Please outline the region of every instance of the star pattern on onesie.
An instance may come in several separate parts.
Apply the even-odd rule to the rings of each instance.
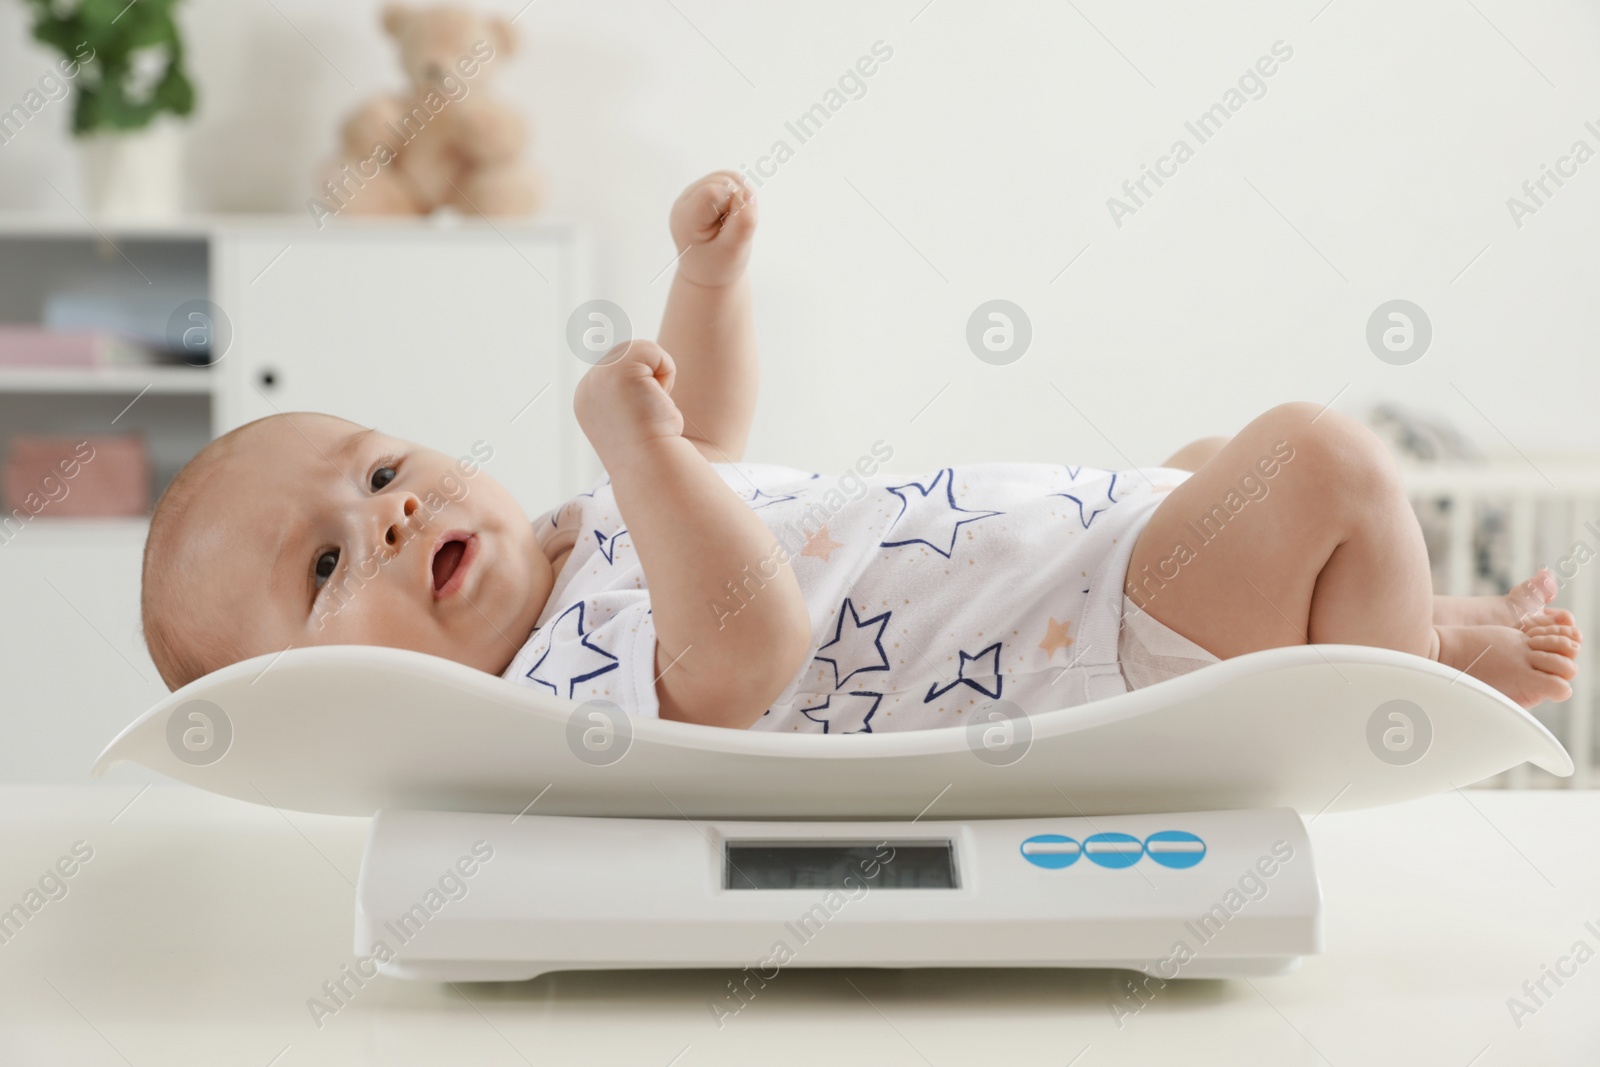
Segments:
[[[571,699],[577,685],[618,668],[618,657],[592,644],[584,628],[584,616],[585,602],[580,601],[565,609],[549,626],[549,645],[524,676],[532,682],[549,688],[553,694]],[[589,665],[595,668],[568,675],[566,680],[567,692],[563,694],[559,686],[548,678],[537,675],[557,641],[570,636],[577,638],[577,645],[595,654]],[[574,616],[573,621],[567,626],[568,618]]]
[[[609,536],[598,530],[591,531],[596,539],[600,551],[609,564],[614,565],[614,556],[618,538],[628,531],[622,527]]]
[[[1087,530],[1095,518],[1106,511],[1114,504],[1118,502],[1114,496],[1114,492],[1117,476],[1114,471],[1106,490],[1107,501],[1104,505],[1095,507],[1092,511],[1088,510],[1084,501],[1078,496],[1068,493],[1049,494],[1067,498],[1077,504],[1079,513],[1079,518],[1083,528]]]
[[[593,499],[598,491],[605,486],[610,484],[610,479],[608,476],[602,483],[590,491],[576,494],[576,496],[585,496]],[[565,507],[573,501],[569,500],[561,505],[551,517],[552,525],[556,525],[560,514],[564,511]]]
[[[834,637],[819,648],[819,652],[837,645],[839,650],[832,656],[815,655],[814,659],[828,663],[833,667],[836,691],[856,673],[889,670],[889,661],[882,645],[882,635],[893,613],[889,611],[862,621],[851,599],[846,597],[836,618],[836,629]],[[846,630],[846,613],[852,625]]]
[[[931,702],[944,693],[960,685],[964,684],[993,699],[999,699],[1003,686],[1003,678],[1000,673],[999,666],[1001,642],[996,642],[972,656],[964,650],[958,649],[961,658],[956,680],[942,687],[937,682],[932,685],[924,699],[924,703]],[[992,656],[992,663],[988,669],[993,674],[995,689],[991,692],[975,679],[965,677],[965,670],[968,663],[980,662]]]
[[[793,494],[777,496],[766,493],[759,488],[755,488],[750,496],[741,495],[741,499],[753,510],[758,510],[779,503],[796,499]]]
[[[901,525],[901,521],[914,515],[918,528],[948,542],[943,547],[921,536],[894,541],[884,539],[879,547],[893,547],[918,543],[926,544],[948,559],[952,555],[960,526],[1005,513],[997,510],[976,510],[959,507],[954,501],[953,490],[954,474],[952,468],[943,468],[926,487],[916,482],[884,488],[902,500],[902,510],[886,532],[886,537]],[[907,494],[901,490],[916,489],[917,495]],[[971,517],[965,518],[954,517],[963,514]],[[943,493],[938,492],[943,482]]]
[[[883,694],[869,691],[852,691],[846,694],[835,693],[824,698],[821,704],[800,709],[802,715],[811,721],[823,725],[823,733],[872,733],[870,722],[883,698]]]
[[[834,541],[828,533],[828,528],[825,523],[807,539],[799,555],[821,558],[825,563],[830,561],[832,552],[845,546],[840,542]]]
[[[1064,622],[1059,622],[1052,616],[1048,620],[1046,637],[1039,643],[1038,647],[1047,651],[1048,658],[1053,660],[1054,651],[1065,650],[1074,643],[1074,639],[1069,635],[1070,621]]]

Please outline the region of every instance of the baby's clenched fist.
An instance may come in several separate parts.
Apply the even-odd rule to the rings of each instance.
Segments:
[[[738,280],[744,273],[756,224],[756,196],[740,174],[733,171],[717,171],[690,185],[673,204],[668,224],[680,256],[678,263],[679,273],[689,281],[706,286],[724,286]]]
[[[652,440],[682,436],[684,418],[670,395],[676,375],[673,358],[653,340],[632,340],[614,348],[580,380],[574,394],[574,412],[583,431],[609,470],[614,462],[623,461],[632,450]]]

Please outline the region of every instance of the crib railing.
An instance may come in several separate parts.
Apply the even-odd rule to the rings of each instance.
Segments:
[[[1504,592],[1542,566],[1552,568],[1561,587],[1554,605],[1573,611],[1585,636],[1572,698],[1563,704],[1544,704],[1532,712],[1565,744],[1577,766],[1572,777],[1563,781],[1525,764],[1481,784],[1514,788],[1543,787],[1589,788],[1597,785],[1595,735],[1600,608],[1600,462],[1582,465],[1536,461],[1469,466],[1440,465],[1402,466],[1405,483],[1429,544],[1435,592],[1448,595],[1480,595]]]

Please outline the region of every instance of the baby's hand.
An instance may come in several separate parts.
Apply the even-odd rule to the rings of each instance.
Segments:
[[[754,192],[736,171],[718,171],[690,185],[680,196],[671,209],[669,224],[673,239],[680,254],[678,272],[691,282],[710,287],[721,287],[738,280],[744,273],[756,224],[756,202]]]
[[[675,378],[675,365],[671,356],[652,340],[634,340],[615,347],[580,380],[574,394],[574,411],[580,425],[608,470],[615,470],[613,463],[623,461],[635,449],[652,440],[682,436],[684,418],[670,395]]]

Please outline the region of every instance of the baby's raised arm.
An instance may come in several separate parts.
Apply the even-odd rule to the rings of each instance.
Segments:
[[[756,513],[720,478],[705,455],[683,435],[684,419],[673,399],[676,370],[672,355],[652,341],[634,341],[612,352],[581,379],[573,402],[578,421],[608,470],[617,503],[645,573],[656,637],[656,691],[662,718],[738,728],[746,728],[761,716],[802,666],[810,645],[810,615],[785,553]],[[761,586],[733,617],[724,608],[728,582],[740,585],[751,570],[760,575]]]
[[[680,256],[659,332],[658,342],[677,359],[678,378],[672,397],[685,419],[685,435],[712,463],[741,461],[755,409],[758,375],[750,283],[745,273],[758,212],[753,192],[736,172],[721,170],[688,186],[671,208],[669,227]]]

